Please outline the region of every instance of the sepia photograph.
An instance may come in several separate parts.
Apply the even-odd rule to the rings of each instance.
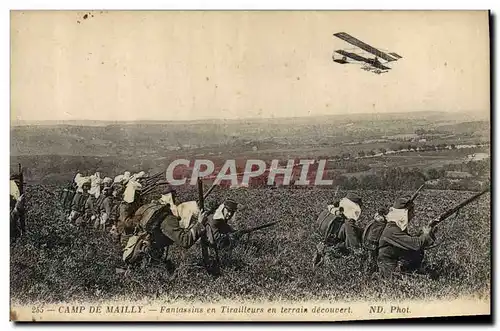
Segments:
[[[490,12],[486,10],[343,11],[173,10],[11,10],[10,17],[10,318],[11,322],[98,321],[139,322],[240,321],[327,322],[480,316],[491,317],[492,265],[491,171],[492,159]]]

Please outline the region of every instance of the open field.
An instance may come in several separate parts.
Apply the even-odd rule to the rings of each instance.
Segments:
[[[27,187],[27,234],[11,247],[11,295],[13,300],[28,303],[43,299],[44,303],[77,300],[104,300],[118,297],[139,298],[148,297],[161,298],[167,301],[179,299],[216,301],[226,298],[256,298],[260,300],[299,299],[355,300],[360,299],[411,299],[448,298],[472,295],[487,297],[490,290],[491,268],[490,207],[489,194],[463,209],[456,218],[452,217],[439,227],[438,237],[443,243],[427,253],[425,264],[428,273],[424,275],[405,276],[392,280],[373,280],[363,272],[359,260],[351,256],[343,260],[331,258],[317,273],[311,267],[316,241],[314,233],[316,216],[331,202],[334,194],[333,190],[302,189],[249,189],[215,190],[207,201],[220,201],[230,195],[242,204],[233,224],[235,228],[244,228],[276,220],[283,221],[276,226],[243,239],[230,255],[222,256],[222,274],[218,279],[208,275],[199,265],[201,258],[200,246],[196,245],[187,251],[176,248],[171,250],[171,258],[177,269],[170,273],[164,265],[134,270],[128,277],[116,272],[116,268],[123,268],[120,246],[108,234],[98,233],[92,229],[77,229],[64,220],[59,202],[48,191],[57,191],[57,186],[36,186]],[[416,217],[409,231],[415,231],[425,222],[472,194],[464,191],[437,191],[423,190],[416,202]],[[411,192],[387,191],[357,191],[366,202],[360,222],[364,224],[381,204],[390,204],[399,194]],[[194,188],[180,193],[181,200],[196,199],[196,192]]]
[[[119,297],[136,298],[152,297],[166,300],[193,299],[215,301],[227,298],[280,299],[306,299],[354,300],[446,298],[474,295],[489,296],[491,275],[490,196],[486,195],[440,225],[438,237],[442,244],[428,251],[425,263],[427,274],[405,276],[391,280],[376,280],[363,273],[361,260],[355,257],[332,259],[315,272],[311,269],[316,240],[316,217],[332,201],[334,194],[332,187],[233,189],[216,188],[206,203],[220,202],[229,195],[242,205],[232,223],[238,230],[280,219],[280,224],[244,238],[232,252],[222,256],[222,275],[216,279],[200,267],[201,253],[198,244],[187,251],[177,248],[170,249],[170,256],[176,268],[173,272],[164,265],[153,265],[144,270],[136,269],[126,276],[120,271],[123,267],[121,246],[108,234],[89,229],[77,229],[66,221],[57,197],[60,189],[71,181],[76,173],[93,174],[96,170],[106,177],[129,171],[164,172],[172,160],[179,159],[209,159],[220,165],[228,159],[288,160],[298,158],[333,159],[347,153],[356,158],[360,152],[409,146],[410,142],[383,140],[384,136],[402,137],[418,130],[436,130],[438,138],[425,144],[461,144],[489,141],[489,123],[438,112],[417,114],[380,115],[239,121],[205,121],[182,123],[73,123],[69,125],[18,126],[11,128],[11,169],[17,169],[18,161],[24,166],[27,184],[27,234],[11,246],[11,300],[27,303],[40,300],[46,303],[77,300],[105,300]],[[445,165],[464,162],[468,154],[489,151],[488,147],[393,154],[331,162],[334,171],[352,177],[365,175],[382,169],[409,168],[425,171]],[[466,191],[443,191],[424,189],[416,202],[416,217],[410,227],[410,232],[415,232],[428,220],[474,193]],[[352,187],[363,197],[365,205],[359,224],[365,224],[379,206],[391,204],[403,191],[363,191],[357,181]],[[180,191],[180,201],[197,200],[196,188],[188,187]],[[414,179],[404,177],[395,188],[419,184]]]

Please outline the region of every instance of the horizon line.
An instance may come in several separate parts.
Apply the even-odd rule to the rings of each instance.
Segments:
[[[10,126],[16,126],[31,125],[28,123],[48,123],[50,122],[56,125],[58,121],[62,125],[74,122],[86,122],[109,123],[130,123],[153,122],[170,122],[174,123],[189,122],[212,121],[220,121],[224,122],[229,121],[255,121],[264,120],[287,119],[299,119],[323,117],[348,116],[358,116],[369,115],[382,116],[394,114],[401,114],[428,113],[462,114],[477,118],[487,118],[490,114],[478,115],[478,113],[471,113],[463,111],[448,111],[442,110],[438,111],[424,110],[419,111],[403,112],[370,112],[348,113],[326,114],[291,116],[265,117],[254,117],[232,118],[216,118],[216,117],[192,119],[182,119],[178,120],[174,119],[146,119],[124,120],[111,120],[89,119],[77,119],[63,120],[53,119],[41,120],[10,120]]]

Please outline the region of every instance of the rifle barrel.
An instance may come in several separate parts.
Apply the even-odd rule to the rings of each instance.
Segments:
[[[414,201],[417,197],[420,191],[424,186],[426,184],[422,184],[412,196],[409,201],[408,203],[410,203]]]
[[[203,197],[205,200],[212,191],[213,191],[216,186],[215,184],[215,182],[203,196]]]
[[[203,185],[202,178],[198,177],[198,182],[197,180],[198,188],[199,206],[199,207],[202,211],[204,208],[204,202]]]
[[[452,215],[460,209],[466,205],[472,202],[480,197],[484,194],[490,191],[487,189],[465,200],[454,207],[443,213],[439,216],[439,220],[441,221],[447,218]]]
[[[242,230],[237,231],[237,233],[242,235],[245,234],[258,230],[269,227],[278,223],[282,221],[276,221],[274,222],[273,222],[258,226]]]

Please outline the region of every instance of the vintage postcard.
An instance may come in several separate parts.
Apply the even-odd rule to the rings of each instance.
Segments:
[[[490,12],[484,11],[15,11],[11,12],[10,241],[10,320],[15,321],[337,321],[491,315],[491,231]]]

